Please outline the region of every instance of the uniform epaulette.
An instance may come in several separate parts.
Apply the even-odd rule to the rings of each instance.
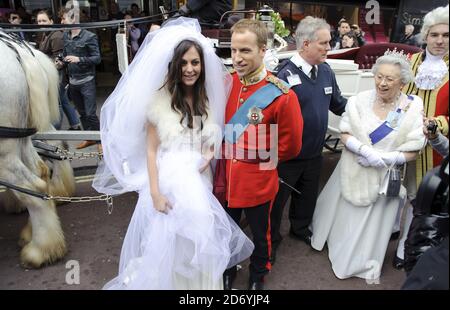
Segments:
[[[287,94],[289,91],[289,85],[280,79],[276,77],[273,75],[268,75],[266,78],[267,81],[273,84],[279,88],[284,94]]]

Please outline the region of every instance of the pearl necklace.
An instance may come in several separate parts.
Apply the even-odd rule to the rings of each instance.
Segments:
[[[390,111],[394,109],[397,105],[399,99],[401,95],[401,93],[399,93],[394,100],[394,101],[388,103],[384,102],[383,101],[378,95],[376,98],[376,102],[380,104],[379,105],[383,111],[389,110]]]

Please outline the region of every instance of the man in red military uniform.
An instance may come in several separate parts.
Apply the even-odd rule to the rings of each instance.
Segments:
[[[242,19],[232,27],[231,52],[234,69],[232,90],[226,108],[225,150],[226,166],[226,188],[227,212],[238,224],[243,210],[252,233],[255,248],[250,258],[250,268],[249,289],[263,289],[264,276],[268,273],[271,267],[269,260],[271,250],[270,231],[270,210],[278,189],[278,176],[276,168],[277,162],[287,160],[296,156],[300,152],[302,138],[303,122],[297,97],[288,85],[266,71],[263,61],[266,49],[267,31],[263,23],[255,20]],[[236,273],[236,268],[231,268],[224,273],[224,289],[230,289]],[[234,135],[229,133],[234,130]]]

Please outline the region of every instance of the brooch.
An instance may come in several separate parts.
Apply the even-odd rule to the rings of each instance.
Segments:
[[[264,116],[261,109],[257,107],[253,106],[255,107],[250,108],[248,113],[247,116],[250,124],[256,125],[261,123]]]

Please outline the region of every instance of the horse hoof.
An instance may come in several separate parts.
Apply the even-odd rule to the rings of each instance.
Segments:
[[[28,268],[39,268],[46,264],[50,264],[60,259],[64,256],[66,252],[66,248],[65,243],[58,245],[51,249],[49,247],[43,248],[36,246],[32,241],[24,246],[21,252],[21,263],[23,267]]]
[[[32,243],[31,242],[26,245],[23,248],[21,252],[21,263],[23,267],[28,268],[38,268],[42,266],[44,264],[45,260],[45,256],[40,248],[36,246]]]

